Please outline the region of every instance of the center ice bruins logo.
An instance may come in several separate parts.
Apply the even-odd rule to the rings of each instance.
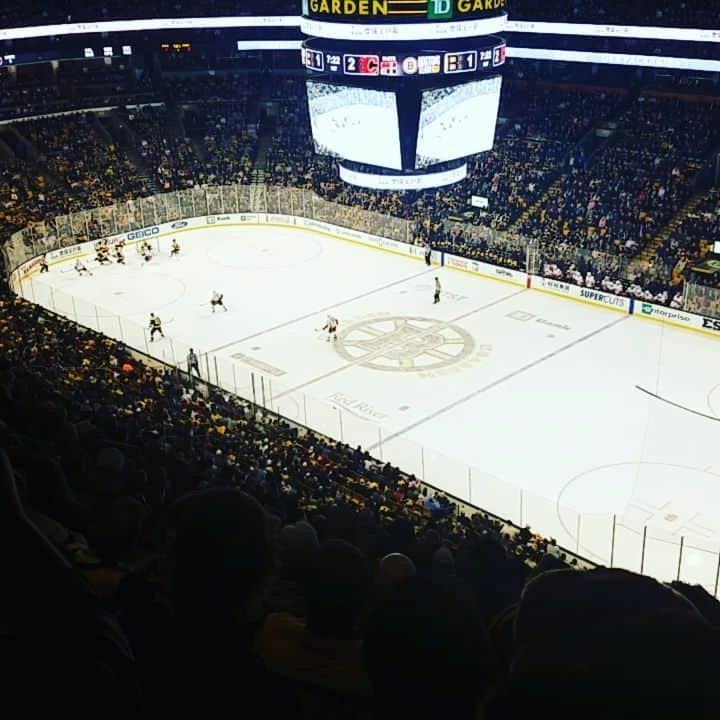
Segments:
[[[385,316],[363,320],[351,325],[339,333],[336,349],[341,356],[361,366],[382,371],[419,372],[429,372],[454,366],[470,358],[474,353],[476,348],[474,339],[468,332],[454,325],[428,318],[418,317]]]

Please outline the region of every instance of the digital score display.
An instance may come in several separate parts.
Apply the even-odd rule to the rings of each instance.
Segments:
[[[161,43],[161,51],[166,54],[183,54],[192,52],[192,44],[188,42],[176,42],[172,43]]]
[[[350,77],[396,77],[471,74],[497,68],[505,63],[505,44],[463,51],[414,53],[408,51],[392,53],[385,52],[349,53],[332,50],[321,50],[305,46],[302,50],[302,64],[310,71]]]

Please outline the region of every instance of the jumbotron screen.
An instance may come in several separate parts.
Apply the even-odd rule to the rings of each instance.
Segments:
[[[396,170],[402,170],[402,163],[398,111],[395,93],[311,81],[307,81],[307,89],[311,127],[316,152],[344,159]]]
[[[492,149],[493,144],[501,90],[501,77],[497,76],[456,86],[423,91],[422,95],[415,163],[416,170],[436,164],[469,156]]]

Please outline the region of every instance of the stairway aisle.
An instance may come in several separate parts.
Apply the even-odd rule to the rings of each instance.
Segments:
[[[517,220],[510,225],[508,232],[514,231],[527,220],[532,218],[543,206],[547,204],[548,199],[557,195],[565,175],[561,174],[547,189],[538,199],[535,203],[526,209]]]
[[[653,262],[660,247],[681,224],[687,215],[695,210],[707,194],[702,192],[692,195],[685,204],[681,206],[664,227],[640,253],[636,259],[631,263],[631,267],[635,267],[639,269],[647,269]]]
[[[265,119],[262,123],[259,130],[257,148],[251,177],[253,184],[263,184],[265,177],[265,172],[267,155],[272,143],[275,133],[275,123],[270,119]]]

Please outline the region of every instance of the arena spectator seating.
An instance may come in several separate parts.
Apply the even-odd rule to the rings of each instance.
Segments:
[[[238,183],[249,184],[256,151],[256,131],[250,130],[244,107],[236,103],[226,102],[222,103],[207,103],[186,113],[184,120],[185,126],[190,136],[196,137],[200,143],[203,167],[195,182],[216,185]]]
[[[67,212],[69,208],[67,196],[56,187],[50,185],[45,174],[46,170],[34,164],[20,161],[0,163],[0,236],[2,243],[13,233],[32,223],[40,222],[50,217]]]
[[[121,113],[122,120],[134,138],[136,151],[160,189],[166,191],[190,188],[205,181],[205,177],[201,160],[195,152],[189,138],[181,135],[182,130],[177,117],[171,118],[171,113],[165,105],[154,105],[128,109]]]
[[[114,199],[124,198],[129,199],[144,193],[145,189],[133,166],[113,144],[105,142],[98,136],[98,129],[94,124],[94,115],[61,116],[29,121],[16,128],[29,144],[29,152],[39,152],[38,161],[46,165],[51,175],[68,186],[70,190],[75,207],[97,207],[106,205]]]
[[[112,65],[105,65],[103,57],[92,60],[76,61],[60,64],[57,73],[53,72],[49,62],[18,66],[11,71],[8,66],[0,66],[0,119],[6,119],[87,108],[111,107],[119,105],[148,102],[153,99],[153,92],[148,75],[144,72],[137,74],[121,62],[114,60]]]
[[[658,259],[663,262],[666,267],[674,267],[678,261],[685,260],[690,263],[695,262],[705,257],[712,249],[715,242],[720,242],[720,192],[716,189],[712,189],[702,195],[698,204],[682,218],[679,224],[670,234],[658,251]]]
[[[708,152],[720,142],[717,103],[646,93],[634,100],[622,89],[542,83],[515,75],[504,88],[495,148],[471,160],[469,178],[448,191],[403,193],[362,191],[339,182],[334,160],[314,154],[303,79],[293,76],[263,81],[263,76],[237,73],[204,74],[168,73],[157,88],[147,78],[140,83],[154,101],[152,106],[117,108],[98,125],[94,114],[64,116],[18,124],[0,133],[18,157],[5,161],[5,177],[24,162],[29,163],[28,178],[42,177],[42,204],[52,198],[51,188],[74,188],[52,206],[63,212],[166,189],[180,189],[202,185],[257,181],[310,188],[327,199],[412,220],[416,242],[430,241],[435,247],[517,268],[524,265],[524,245],[528,237],[541,242],[547,275],[667,303],[676,301],[678,281],[668,256],[681,243],[677,236],[669,237],[652,268],[637,268],[632,261],[694,194],[694,179]],[[468,201],[472,194],[489,198],[485,210],[471,209]],[[463,233],[450,217],[477,225],[478,232]],[[16,214],[20,203],[12,199],[4,207]],[[41,219],[42,211],[26,210],[22,216]],[[99,87],[115,82],[113,76],[100,76]],[[276,106],[271,115],[259,110],[265,102]],[[597,127],[605,128],[608,140],[594,136]],[[591,138],[589,161],[583,151]],[[41,154],[30,163],[33,149]],[[19,178],[21,186],[35,181]],[[75,132],[80,121],[83,135]]]
[[[707,155],[720,141],[720,107],[717,103],[642,94],[618,119],[614,133],[585,165],[578,163],[568,168],[536,209],[518,225],[518,230],[527,236],[537,238],[551,257],[558,241],[581,249],[634,257],[652,240],[692,196],[698,172],[708,159]],[[672,299],[676,293],[669,288],[671,276],[666,272],[663,289],[657,288],[652,297]],[[600,286],[606,279],[603,269],[590,269],[594,286]],[[574,268],[570,274],[576,282],[585,281],[587,274]],[[567,280],[569,267],[563,270],[561,262],[550,271],[557,274],[559,268]],[[660,277],[654,276],[652,281],[655,286]],[[612,282],[619,290],[624,284]]]

